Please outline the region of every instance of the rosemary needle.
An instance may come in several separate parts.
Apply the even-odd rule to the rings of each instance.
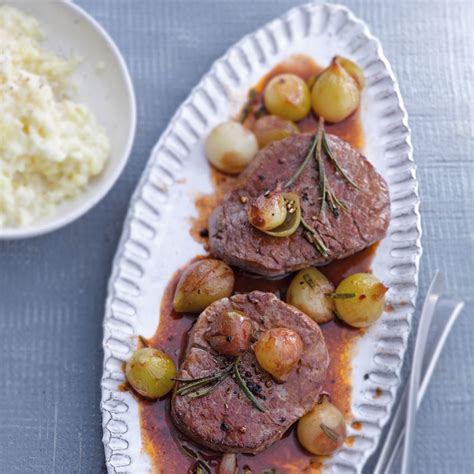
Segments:
[[[324,434],[332,440],[332,441],[337,442],[339,438],[339,435],[331,428],[325,424],[324,423],[320,423],[320,427]]]
[[[336,169],[340,172],[344,179],[357,190],[360,191],[360,188],[353,180],[341,167],[332,152],[327,141],[326,135],[327,134],[323,133],[322,144],[324,150],[331,162],[335,165]]]
[[[174,380],[185,384],[176,390],[176,394],[183,396],[187,395],[193,398],[199,398],[206,395],[216,388],[217,386],[227,378],[235,365],[235,360],[224,369],[212,375],[191,379],[175,378]]]
[[[319,128],[317,134],[313,138],[308,149],[307,154],[303,162],[289,180],[284,186],[285,189],[293,185],[294,183],[303,171],[311,159],[314,153],[317,144],[320,140],[321,132]]]
[[[315,229],[313,228],[301,217],[301,223],[307,233],[305,237],[309,242],[313,244],[318,251],[322,256],[327,257],[328,255],[328,249],[317,233]]]
[[[227,373],[219,378],[210,381],[206,381],[198,382],[194,384],[190,384],[183,387],[176,391],[176,394],[183,396],[189,395],[192,398],[199,398],[205,395],[211,391],[207,389],[213,389],[217,387],[227,377]]]
[[[190,398],[200,398],[209,394],[210,393],[219,386],[219,384],[226,378],[224,378],[211,385],[203,387],[193,391],[192,392],[187,394]]]
[[[327,293],[326,296],[328,296],[334,299],[348,299],[355,298],[357,294],[353,293],[340,293],[334,292],[332,293]]]
[[[239,371],[240,355],[236,360],[234,367],[234,371],[235,379],[245,396],[249,399],[256,409],[257,408],[260,412],[265,412],[265,410],[260,404],[256,398],[249,389],[246,384]]]
[[[179,438],[180,443],[179,443],[183,453],[196,462],[195,463],[192,471],[198,474],[212,474],[211,468],[208,463],[204,460],[199,452],[195,451],[188,446],[184,444],[184,439]]]

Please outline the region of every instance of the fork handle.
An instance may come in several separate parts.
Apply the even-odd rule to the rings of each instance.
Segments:
[[[381,452],[374,470],[374,474],[389,474],[391,471],[400,452],[405,431],[405,421],[406,405],[408,393],[408,385],[405,386],[396,411],[394,415]],[[426,354],[429,359],[427,366],[424,370],[423,378],[420,387],[417,400],[417,409],[420,406],[427,389],[443,348],[446,340],[452,328],[464,306],[464,302],[457,302],[448,317],[443,327],[441,332],[434,337],[431,354]]]

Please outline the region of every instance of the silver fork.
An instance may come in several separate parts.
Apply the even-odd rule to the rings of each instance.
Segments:
[[[411,459],[412,449],[414,441],[417,406],[417,399],[420,383],[420,378],[422,363],[428,337],[429,330],[434,313],[436,305],[444,287],[444,279],[440,273],[437,271],[430,285],[422,310],[415,345],[409,383],[407,405],[406,425],[401,473],[406,474],[409,472]]]
[[[422,371],[423,375],[418,396],[418,407],[419,407],[426,392],[435,368],[447,338],[464,305],[464,302],[455,302],[448,300],[439,303],[433,322],[434,324],[430,333]],[[392,472],[401,452],[402,443],[405,430],[406,410],[406,405],[408,393],[408,385],[406,385],[399,402],[399,404],[391,421],[389,430],[384,442],[383,447],[374,470],[374,474],[387,474]]]

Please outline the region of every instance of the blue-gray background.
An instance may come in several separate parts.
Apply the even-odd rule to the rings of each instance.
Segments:
[[[246,1],[192,0],[173,1],[133,0],[78,0],[81,5],[104,25],[124,54],[132,73],[138,102],[138,127],[134,148],[127,168],[110,194],[98,206],[79,221],[51,235],[20,242],[0,242],[0,471],[6,473],[100,472],[104,470],[99,387],[102,364],[102,321],[107,281],[129,200],[152,147],[178,106],[215,59],[242,36],[298,3],[290,0]],[[474,4],[472,0],[432,0],[414,1],[340,0],[367,22],[373,33],[379,37],[396,74],[408,110],[421,189],[424,251],[421,268],[421,296],[425,293],[430,276],[439,267],[447,276],[449,293],[463,297],[468,303],[448,342],[418,418],[414,472],[434,474],[474,472],[474,324],[472,320],[474,248],[473,164]]]

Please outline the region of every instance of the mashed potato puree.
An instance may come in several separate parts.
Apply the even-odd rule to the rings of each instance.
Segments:
[[[102,171],[110,151],[110,144],[104,130],[87,107],[73,102],[68,99],[71,88],[70,75],[77,64],[77,60],[65,60],[42,48],[41,44],[42,36],[40,26],[36,20],[9,6],[0,6],[0,228],[26,226],[53,213],[57,205],[69,199],[77,197],[87,186],[91,179]]]

